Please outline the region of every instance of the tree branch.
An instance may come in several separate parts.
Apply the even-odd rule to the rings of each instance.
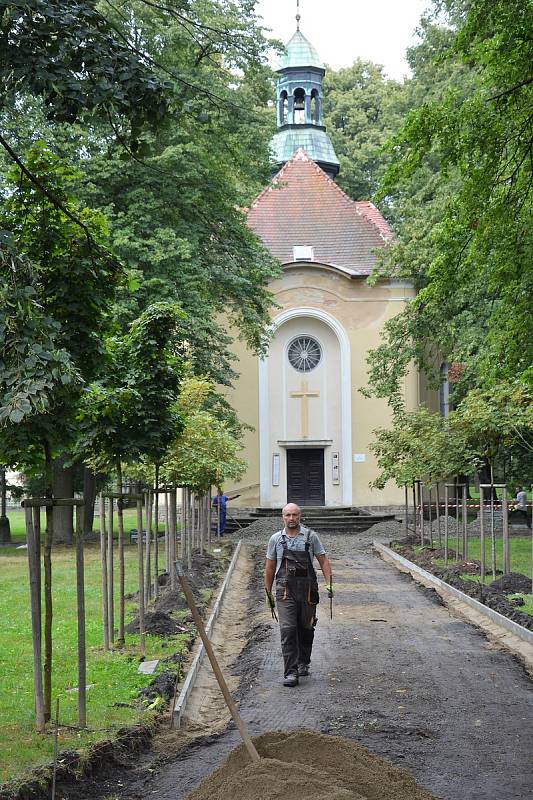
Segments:
[[[94,242],[92,235],[87,227],[79,218],[63,205],[60,200],[43,185],[33,173],[31,173],[5,139],[0,134],[0,145],[2,145],[10,157],[17,165],[25,176],[48,198],[55,208],[61,211],[73,222],[82,229],[90,245]]]
[[[494,101],[513,93],[519,89],[532,83],[533,83],[533,77],[530,77],[504,91],[492,96],[487,99],[493,101]]]

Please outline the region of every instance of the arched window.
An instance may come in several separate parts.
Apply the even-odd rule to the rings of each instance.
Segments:
[[[297,88],[294,92],[294,124],[301,124],[305,123],[305,91],[301,88]]]
[[[287,124],[288,120],[288,95],[285,90],[280,93],[279,108],[279,124],[283,125]]]
[[[313,89],[311,93],[311,120],[313,124],[319,124],[320,120],[320,103],[319,94],[317,89]]]

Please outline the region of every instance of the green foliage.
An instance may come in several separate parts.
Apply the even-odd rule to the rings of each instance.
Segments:
[[[185,486],[197,491],[206,491],[213,485],[220,485],[226,480],[240,478],[246,469],[246,463],[237,456],[242,447],[227,423],[204,408],[213,389],[207,380],[191,377],[183,383],[182,391],[176,407],[178,412],[185,420],[183,431],[171,446],[161,471],[162,479],[171,485]]]
[[[382,490],[388,480],[394,480],[400,486],[410,485],[418,478],[428,485],[433,485],[446,478],[461,473],[469,473],[477,466],[479,459],[474,448],[468,445],[460,429],[448,424],[440,414],[432,412],[425,408],[421,408],[413,412],[399,412],[394,417],[392,428],[373,431],[376,439],[369,447],[377,457],[380,473],[372,485]]]
[[[503,448],[518,444],[529,451],[533,450],[533,393],[517,381],[510,383],[499,383],[486,390],[478,389],[471,390],[455,411],[450,414],[449,423],[475,451],[480,458],[486,459],[491,471],[491,481],[494,482],[494,463],[497,455]]]
[[[385,144],[400,129],[408,103],[407,87],[386,77],[381,66],[358,59],[349,67],[334,71],[328,70],[324,80],[324,121],[341,164],[338,183],[354,200],[368,200],[375,194],[390,160],[384,153]],[[394,207],[384,203],[382,209],[390,221],[394,217]]]
[[[48,119],[72,122],[85,112],[125,114],[135,126],[147,120],[154,121],[162,117],[168,105],[170,82],[163,79],[146,60],[142,60],[128,41],[99,10],[97,0],[78,0],[66,3],[61,0],[0,0],[0,73],[3,77],[0,105],[13,103],[20,94],[28,93],[42,97]]]
[[[122,332],[150,304],[164,300],[177,301],[187,313],[188,357],[196,372],[228,384],[233,374],[228,347],[232,337],[220,317],[229,318],[253,349],[262,349],[271,298],[266,283],[280,269],[248,228],[242,210],[269,175],[268,141],[272,131],[272,115],[261,110],[272,96],[271,72],[264,66],[268,44],[260,29],[252,0],[206,0],[200,3],[174,4],[133,1],[120,4],[85,2],[70,4],[36,0],[32,3],[9,3],[1,30],[9,44],[0,63],[5,89],[2,123],[13,144],[14,156],[34,141],[36,131],[81,168],[76,190],[85,202],[102,209],[111,222],[111,239],[114,250],[128,265],[130,279],[117,307],[116,319]],[[7,102],[16,90],[18,103]]]
[[[107,471],[120,461],[133,462],[143,456],[153,463],[160,463],[170,442],[181,430],[181,418],[174,405],[178,396],[183,369],[183,361],[177,354],[179,325],[183,314],[175,304],[159,303],[151,306],[132,324],[128,333],[122,338],[113,338],[108,341],[107,357],[99,380],[92,383],[85,392],[80,411],[81,435],[78,445],[78,452],[94,470]]]
[[[14,252],[7,235],[3,237],[0,248],[0,424],[12,423],[19,424],[30,416],[49,413],[80,380],[80,376],[73,364],[69,352],[58,344],[60,326],[58,322],[46,314],[39,302],[38,283],[34,270],[29,261]]]
[[[392,396],[412,360],[433,375],[442,360],[466,362],[468,369],[466,386],[487,386],[518,375],[530,382],[533,347],[530,306],[533,283],[531,267],[531,107],[533,98],[531,8],[527,0],[516,2],[477,0],[450,0],[435,4],[436,12],[444,12],[443,24],[425,22],[421,51],[414,58],[415,80],[427,84],[430,75],[437,90],[417,97],[417,106],[391,145],[393,160],[379,192],[413,215],[399,227],[399,242],[391,248],[386,261],[398,276],[412,280],[419,293],[400,316],[385,326],[385,341],[370,357],[370,383],[377,396]],[[413,190],[416,181],[425,188],[425,197]]]
[[[105,241],[106,230],[101,216],[77,205],[69,191],[76,176],[73,170],[48,150],[42,142],[37,142],[27,154],[27,161],[45,192],[36,189],[34,183],[14,166],[8,175],[8,193],[0,209],[0,225],[5,231],[2,238],[0,268],[2,275],[0,321],[2,333],[0,348],[0,403],[3,432],[0,442],[1,462],[15,466],[33,466],[40,461],[43,441],[54,447],[67,443],[73,433],[73,423],[82,383],[94,374],[101,352],[101,336],[115,287],[121,276],[121,268],[100,243]],[[75,215],[82,220],[89,236],[68,215]],[[59,208],[51,197],[58,198],[63,209]]]
[[[104,209],[110,221],[113,247],[130,268],[138,281],[136,292],[122,292],[117,308],[117,321],[124,328],[150,303],[164,299],[175,299],[187,314],[188,359],[196,374],[207,374],[219,383],[228,384],[233,376],[229,346],[235,333],[242,335],[253,350],[263,350],[271,296],[267,283],[280,269],[247,225],[243,209],[269,176],[268,142],[273,130],[272,119],[258,109],[272,96],[271,73],[262,66],[265,44],[253,22],[252,3],[209,3],[193,5],[200,30],[212,29],[204,51],[176,17],[140,3],[131,3],[143,45],[168,71],[182,75],[187,83],[176,87],[180,107],[172,110],[156,134],[144,130],[133,159],[125,143],[128,133],[116,122],[111,132],[101,124],[88,144],[90,156],[79,163],[87,178],[80,187],[88,203]],[[214,53],[224,54],[224,63],[239,66],[239,74],[223,68]],[[120,16],[114,24],[126,26]]]
[[[42,187],[38,188],[32,180],[15,165],[6,175],[6,188],[9,192],[0,209],[0,225],[10,233],[13,246],[31,262],[39,287],[39,300],[44,312],[58,323],[58,340],[69,352],[76,366],[86,379],[94,374],[101,351],[100,332],[117,284],[122,279],[122,269],[117,261],[104,247],[108,232],[103,214],[79,206],[73,196],[73,185],[81,175],[67,163],[56,155],[41,141],[37,141],[25,155],[26,166]],[[72,215],[83,224],[85,231],[73,220]]]

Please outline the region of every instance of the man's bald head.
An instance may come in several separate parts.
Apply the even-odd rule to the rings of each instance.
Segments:
[[[300,523],[301,509],[296,503],[287,503],[282,510],[282,516],[286,529],[296,531],[299,527]]]
[[[300,508],[297,504],[293,503],[288,503],[283,507],[282,511],[282,515],[283,515],[287,512],[294,512],[301,513],[301,509]]]

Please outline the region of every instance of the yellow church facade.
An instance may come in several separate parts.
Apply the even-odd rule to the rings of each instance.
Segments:
[[[241,375],[228,397],[243,423],[252,428],[245,433],[243,455],[249,467],[239,484],[224,487],[227,494],[240,493],[234,504],[243,507],[280,508],[289,501],[308,507],[361,507],[386,508],[403,503],[403,491],[391,484],[382,491],[369,488],[378,473],[376,461],[369,448],[376,428],[386,426],[392,417],[385,401],[365,398],[360,390],[368,385],[366,355],[380,344],[384,323],[401,312],[415,291],[409,284],[387,280],[368,283],[380,249],[390,240],[393,233],[373,203],[353,201],[334,183],[339,164],[321,120],[321,85],[324,69],[312,45],[297,30],[278,72],[278,130],[272,146],[280,170],[248,210],[248,223],[282,265],[282,275],[270,284],[274,300],[268,353],[260,360],[237,343],[235,350],[235,370]],[[405,408],[414,409],[421,403],[418,374],[413,370],[404,382]]]

